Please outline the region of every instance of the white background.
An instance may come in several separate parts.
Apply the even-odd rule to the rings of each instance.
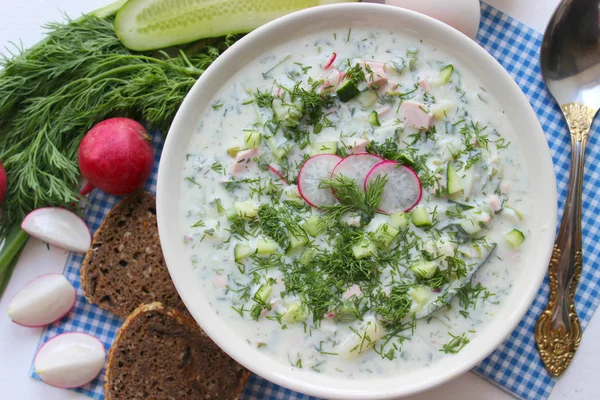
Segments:
[[[62,272],[67,253],[55,249],[49,250],[39,242],[32,239],[28,243],[5,294],[0,301],[0,383],[2,399],[34,399],[55,400],[88,398],[70,391],[53,388],[29,378],[29,367],[42,329],[24,328],[13,324],[6,315],[6,309],[11,298],[27,281],[40,274],[51,272]],[[63,11],[73,18],[84,12],[96,9],[106,4],[108,0],[4,0],[0,0],[0,50],[11,42],[20,43],[25,47],[31,46],[42,38],[41,25],[49,21],[61,20]],[[586,331],[581,345],[571,366],[559,380],[550,399],[590,400],[599,398],[600,380],[600,345],[595,339],[600,335],[600,317],[595,316]],[[511,396],[470,372],[442,386],[410,398],[414,400],[435,400],[439,399],[456,400],[509,400]],[[542,32],[559,0],[486,0],[491,4],[509,15]]]

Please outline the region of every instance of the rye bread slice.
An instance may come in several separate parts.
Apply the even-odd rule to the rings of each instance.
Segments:
[[[223,352],[198,326],[193,319],[173,309],[168,309],[158,302],[137,308],[127,319],[119,331],[117,337],[110,350],[106,369],[105,400],[130,400],[134,399],[157,400],[174,399],[234,400],[240,396],[249,376],[249,372]]]
[[[159,301],[168,306],[188,313],[173,284],[164,260],[160,243],[156,219],[156,199],[151,193],[144,191],[137,191],[122,200],[110,211],[93,237],[92,244],[83,261],[81,271],[81,281],[84,294],[88,301],[125,318],[141,305]]]

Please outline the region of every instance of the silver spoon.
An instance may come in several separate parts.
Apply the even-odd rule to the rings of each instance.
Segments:
[[[550,91],[560,106],[570,130],[572,153],[567,200],[558,235],[549,266],[550,296],[547,306],[536,323],[535,337],[541,357],[549,373],[554,376],[560,376],[570,363],[580,343],[582,332],[574,301],[575,292],[582,268],[581,210],[582,206],[582,188],[586,142],[591,125],[600,105],[600,0],[563,0],[555,11],[545,32],[541,50],[541,65],[543,77]]]

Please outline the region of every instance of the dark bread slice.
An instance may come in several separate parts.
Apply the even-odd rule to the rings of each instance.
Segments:
[[[154,303],[137,308],[127,319],[119,331],[117,337],[110,350],[106,369],[105,400],[127,400],[140,399],[151,400],[174,399],[234,400],[238,398],[246,383],[250,373],[221,350],[198,326],[193,319],[175,310],[165,308],[161,303]]]
[[[159,301],[168,306],[188,313],[175,288],[167,269],[160,244],[156,218],[156,199],[150,192],[138,191],[121,200],[108,214],[94,235],[91,246],[86,255],[81,267],[81,281],[84,294],[88,301],[125,318],[141,305]]]

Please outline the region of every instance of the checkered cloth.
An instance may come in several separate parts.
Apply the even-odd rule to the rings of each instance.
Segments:
[[[505,15],[488,5],[482,3],[482,16],[478,42],[500,62],[516,81],[528,98],[539,118],[547,137],[556,170],[559,198],[559,211],[563,208],[567,190],[570,147],[566,125],[557,106],[543,85],[539,64],[539,52],[542,35]],[[475,368],[474,372],[520,398],[530,400],[547,399],[555,383],[544,368],[534,342],[534,325],[548,298],[548,283],[546,279],[531,308],[509,338],[491,355]],[[584,267],[576,298],[577,308],[583,327],[587,325],[600,300],[600,264],[597,256],[600,244],[600,204],[594,194],[600,187],[599,167],[600,163],[599,129],[596,123],[590,138],[583,192],[583,229]],[[82,256],[71,254],[66,264],[64,273],[78,291],[77,306],[68,317],[48,327],[41,336],[40,345],[61,332],[76,331],[87,332],[99,338],[108,349],[111,345],[123,320],[114,315],[87,303],[82,294],[79,273]],[[287,390],[252,374],[241,400],[288,399],[306,400],[314,398]],[[90,203],[85,213],[87,223],[94,232],[106,214],[118,200],[97,190],[90,195]],[[99,378],[77,391],[97,399],[103,399],[103,372]],[[156,187],[156,174],[162,141],[157,133],[154,137],[154,147],[156,158],[154,173],[146,188],[154,192]],[[31,375],[39,380],[32,368]]]

